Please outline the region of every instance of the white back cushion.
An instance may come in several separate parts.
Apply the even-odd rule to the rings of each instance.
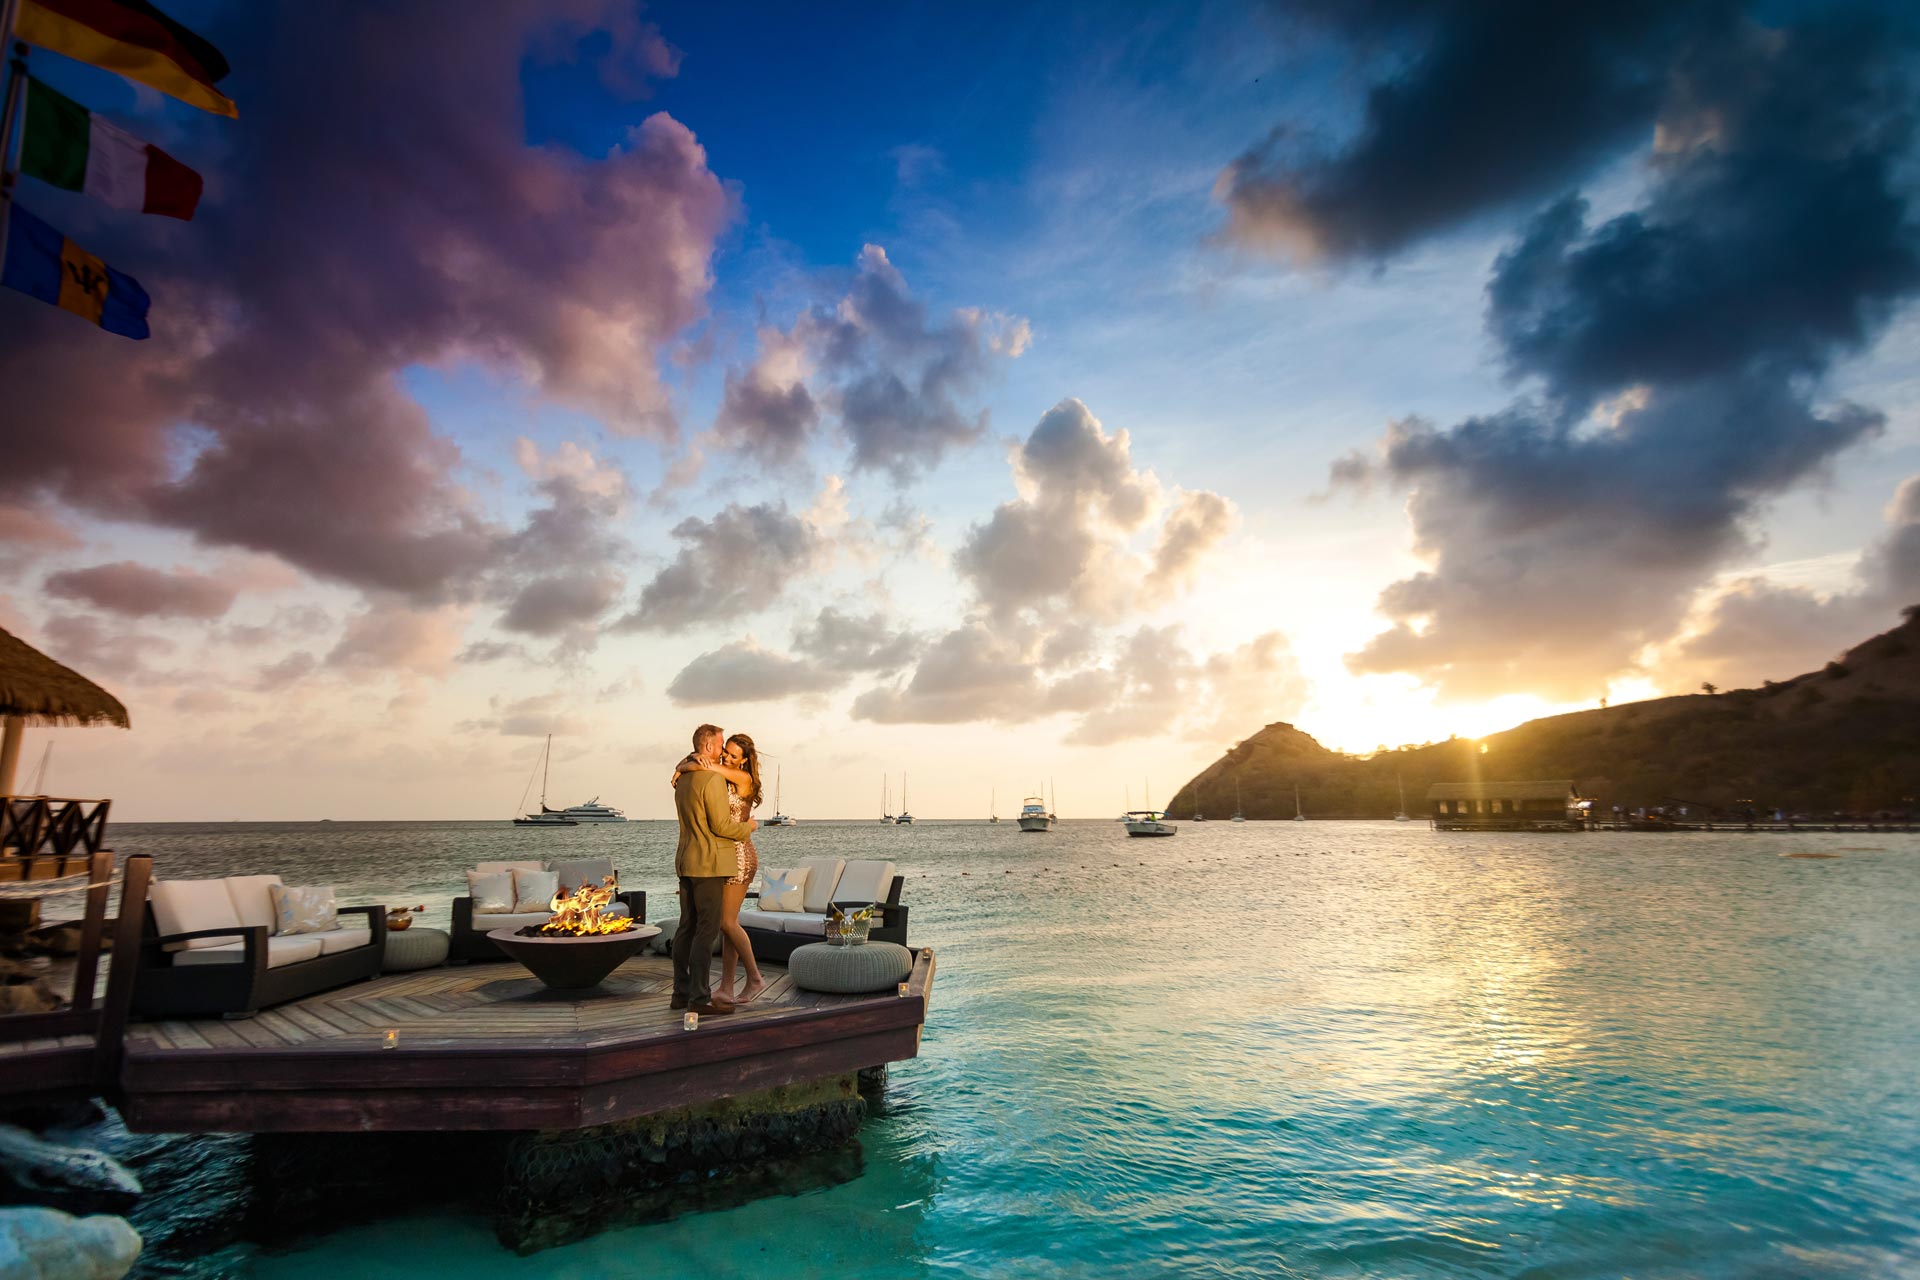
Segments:
[[[840,858],[815,857],[801,860],[797,866],[808,869],[809,875],[804,894],[804,910],[810,912],[824,912],[835,898],[835,888],[847,860]]]
[[[555,872],[517,870],[512,873],[515,899],[513,909],[514,913],[527,913],[545,911],[551,914],[551,905],[556,889],[558,878]]]
[[[282,885],[281,879],[278,875],[229,876],[224,882],[241,923],[247,926],[267,926],[271,932],[275,929],[274,908],[270,892],[271,886]]]
[[[786,870],[770,868],[762,868],[762,886],[759,899],[759,910],[768,913],[796,912],[802,909],[807,887],[811,877],[811,869],[804,866]]]
[[[468,872],[466,877],[474,915],[512,913],[514,903],[513,873],[509,871],[488,872],[476,870]]]
[[[600,888],[608,876],[615,874],[610,857],[589,859],[557,860],[552,865],[552,869],[558,878],[558,882],[570,892],[578,890],[584,883]]]
[[[839,902],[878,903],[885,901],[896,873],[896,863],[889,861],[853,860],[846,863],[837,888],[834,893],[834,900]]]
[[[314,934],[337,928],[337,911],[334,888],[329,886],[295,887],[276,885],[268,887],[275,913],[276,933],[280,935]]]
[[[192,932],[207,929],[240,927],[241,921],[223,880],[193,880],[155,881],[150,890],[150,902],[159,932],[164,935]],[[193,940],[187,943],[169,945],[168,950],[211,948],[239,941],[235,936]]]
[[[477,863],[473,870],[483,874],[496,874],[502,872],[510,873],[515,870],[538,871],[545,869],[545,864],[538,860],[526,860],[524,861],[502,861]]]

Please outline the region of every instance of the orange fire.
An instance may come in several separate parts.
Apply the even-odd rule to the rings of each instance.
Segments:
[[[563,896],[557,891],[551,901],[552,918],[539,930],[545,935],[593,936],[618,933],[632,929],[635,923],[630,917],[605,914],[616,895],[614,878],[609,875],[600,886],[582,885],[576,892]]]

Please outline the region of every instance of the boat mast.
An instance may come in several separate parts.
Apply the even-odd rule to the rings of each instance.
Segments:
[[[551,733],[546,738],[545,748],[543,752],[542,775],[541,809],[543,813],[547,811],[547,794],[548,774],[550,767]]]

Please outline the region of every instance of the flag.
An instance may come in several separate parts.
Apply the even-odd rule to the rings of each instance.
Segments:
[[[141,140],[30,76],[27,82],[25,118],[19,165],[21,172],[66,190],[83,191],[112,207],[191,220],[204,185],[200,175],[156,147]]]
[[[105,330],[135,339],[147,339],[149,296],[136,280],[104,264],[14,201],[9,205],[5,261],[0,266],[0,284],[78,314]]]
[[[213,86],[230,71],[226,60],[213,45],[142,0],[21,0],[13,34],[23,41],[114,72],[213,113],[237,118],[236,106]]]

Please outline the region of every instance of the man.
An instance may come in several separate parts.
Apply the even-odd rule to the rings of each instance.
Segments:
[[[744,840],[757,829],[757,820],[735,821],[731,815],[724,779],[716,772],[696,770],[682,774],[674,788],[679,834],[675,868],[680,890],[681,914],[673,945],[674,981],[671,1009],[689,1009],[702,1014],[723,1014],[735,1011],[732,1001],[712,996],[709,965],[723,915],[724,885],[736,872],[735,841]],[[720,727],[704,723],[693,734],[694,755],[707,765],[718,762],[725,738]]]

